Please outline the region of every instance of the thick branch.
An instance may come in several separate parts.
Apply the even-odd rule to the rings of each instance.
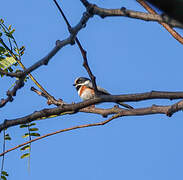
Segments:
[[[1,69],[0,70],[0,75],[5,75],[9,77],[13,77],[11,78],[15,77],[18,78],[22,77],[23,73],[24,72],[8,72]]]
[[[27,144],[37,141],[50,136],[60,133],[73,130],[82,128],[98,126],[102,126],[117,118],[124,116],[131,116],[155,114],[161,113],[159,114],[165,114],[169,116],[173,115],[168,113],[174,113],[183,108],[183,101],[181,101],[171,106],[157,106],[153,105],[152,107],[138,109],[126,110],[115,107],[111,109],[109,109],[109,112],[112,113],[111,111],[116,110],[114,113],[117,113],[110,118],[104,121],[96,123],[80,125],[69,128],[59,130],[36,138],[19,145],[16,146],[5,151],[0,154],[0,156],[4,156],[3,155],[16,149],[26,145]],[[102,109],[94,109],[93,108],[93,112],[97,112],[98,111],[100,115],[100,111],[102,111]],[[82,112],[86,112],[87,110],[87,108],[84,108],[86,109]],[[170,110],[174,109],[173,112]],[[88,108],[88,111],[89,109],[91,110],[91,108]],[[176,105],[176,109],[175,111],[175,107]],[[92,111],[90,111],[91,113]]]
[[[56,41],[56,45],[55,46],[47,55],[37,62],[25,70],[24,73],[26,75],[39,68],[39,67],[43,65],[47,65],[53,56],[63,47],[71,43],[72,40],[71,37],[69,37],[66,39],[61,41],[59,40]]]
[[[8,50],[11,55],[18,63],[25,72],[26,68],[20,60],[14,53],[12,50],[12,48],[9,48],[6,44],[2,39],[3,38],[0,38],[1,44],[3,44],[4,47]],[[46,94],[49,99],[53,99],[54,101],[54,97],[52,97],[41,85],[32,75],[32,74],[29,73],[28,75],[35,84]],[[15,43],[16,43],[16,42],[13,36],[12,36]]]
[[[92,9],[92,13],[95,15],[99,15],[102,18],[116,16],[120,16],[132,18],[138,19],[146,21],[163,22],[168,24],[172,27],[176,27],[183,28],[183,24],[167,16],[163,16],[156,14],[152,14],[146,13],[130,10],[124,9],[126,8],[116,9],[107,9],[99,7],[95,5]],[[83,4],[87,7],[93,5],[88,2],[89,1],[81,0]]]
[[[88,12],[84,12],[82,17],[78,24],[74,27],[70,28],[70,36],[64,40],[61,41],[57,40],[56,45],[48,54],[49,55],[47,55],[39,61],[31,66],[32,67],[27,68],[24,73],[26,75],[35,70],[41,66],[43,65],[47,65],[51,58],[63,47],[69,44],[72,44],[75,39],[75,38],[77,34],[81,29],[85,27],[87,22],[91,16]]]
[[[48,63],[55,54],[63,47],[69,44],[73,44],[73,42],[78,32],[84,27],[91,16],[88,12],[85,12],[81,18],[81,19],[77,25],[75,27],[71,28],[70,36],[64,40],[61,41],[59,40],[56,41],[56,45],[47,55],[37,62],[28,68],[21,74],[21,78],[24,77],[29,74],[33,71],[37,69],[41,66],[43,65],[47,65]],[[6,103],[13,100],[12,96],[8,96],[6,99],[2,99],[0,103],[0,108],[6,105]],[[22,83],[22,80],[21,83],[17,83],[20,84],[21,84],[20,86],[16,86],[16,88],[14,88],[12,92],[13,92],[14,96],[16,95],[15,89],[16,91],[22,87]],[[56,103],[56,100],[53,98],[50,99],[55,103]],[[6,45],[1,38],[2,44],[3,42],[6,47]]]
[[[153,92],[145,93],[134,94],[120,95],[107,95],[99,97],[96,97],[92,99],[78,103],[74,104],[64,104],[63,106],[55,107],[57,108],[44,109],[40,111],[37,111],[31,114],[24,117],[11,120],[5,120],[5,122],[1,124],[0,125],[0,132],[4,129],[9,127],[27,123],[33,121],[45,118],[51,116],[56,115],[60,116],[58,115],[72,114],[77,112],[84,108],[94,104],[96,104],[104,102],[121,102],[125,101],[126,102],[139,101],[153,99],[182,99],[183,97],[183,92],[165,92],[151,91]],[[156,106],[145,108],[134,109],[130,110],[122,109],[126,114],[124,115],[142,115],[158,113],[162,113],[166,114],[171,115],[175,112],[182,109],[183,102],[180,103],[179,101],[179,105],[175,107],[171,110],[171,114],[168,110],[169,110],[171,106]],[[101,115],[106,116],[104,113]]]
[[[124,116],[140,116],[144,115],[159,114],[165,114],[170,117],[176,112],[182,110],[183,108],[183,100],[180,101],[172,105],[166,106],[161,106],[153,105],[150,107],[134,109],[124,109],[117,107],[116,107],[109,109],[100,109],[102,108],[90,109],[92,108],[81,109],[80,112],[84,112],[91,113],[100,114],[106,117],[111,114],[120,114],[119,117]]]
[[[18,80],[16,81],[15,85],[11,91],[9,91],[11,90],[7,91],[7,98],[5,99],[1,99],[0,104],[0,108],[4,107],[8,102],[12,102],[13,100],[13,96],[16,96],[16,92],[21,88],[24,86],[24,79],[25,77],[24,76],[22,77]]]

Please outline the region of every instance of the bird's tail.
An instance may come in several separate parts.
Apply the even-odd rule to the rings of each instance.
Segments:
[[[117,102],[117,104],[118,104],[125,107],[126,108],[131,109],[135,109],[133,107],[129,105],[122,102]]]

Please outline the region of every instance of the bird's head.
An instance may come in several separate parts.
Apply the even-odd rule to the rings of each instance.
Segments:
[[[78,89],[82,86],[85,85],[89,85],[87,84],[91,83],[91,80],[87,78],[83,77],[78,77],[80,78],[76,78],[73,85],[74,87],[75,85],[76,89]]]

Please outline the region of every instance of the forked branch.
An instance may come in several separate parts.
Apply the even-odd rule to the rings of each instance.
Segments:
[[[60,116],[70,114],[74,114],[81,110],[83,113],[84,111],[82,109],[92,105],[95,104],[106,102],[129,102],[142,101],[152,99],[182,99],[183,97],[183,92],[165,92],[151,91],[153,92],[135,94],[117,95],[107,95],[98,97],[98,96],[92,99],[74,104],[64,104],[55,108],[45,109],[41,110],[20,118],[9,120],[5,120],[4,123],[0,124],[0,133],[3,129],[7,128],[21,124],[23,124],[37,120],[44,119],[55,116]],[[171,106],[155,106],[143,108],[133,109],[124,109],[120,108],[116,110],[115,108],[115,112],[118,112],[122,111],[123,115],[130,116],[153,114],[166,114],[170,116],[174,113],[182,109],[182,101],[181,101]],[[101,112],[100,114],[104,116],[107,116],[106,110],[103,114],[102,111],[96,111],[97,113]],[[90,113],[95,113],[95,110],[91,111],[89,110]],[[87,112],[86,108],[85,112]],[[109,111],[111,112],[111,108]],[[110,114],[112,113],[107,113]]]
[[[64,129],[59,130],[36,138],[19,145],[16,146],[5,151],[0,154],[0,156],[2,156],[7,153],[21,147],[26,145],[27,144],[37,141],[50,136],[60,133],[73,130],[78,129],[89,127],[100,126],[104,125],[115,119],[120,118],[118,117],[129,116],[147,115],[152,114],[167,114],[165,115],[170,116],[174,113],[178,111],[183,109],[183,101],[179,101],[179,102],[171,106],[159,106],[153,105],[152,107],[135,109],[129,110],[122,109],[118,108],[116,108],[116,114],[114,115],[110,118],[104,121],[96,123],[80,125]],[[97,110],[100,115],[99,111],[102,111],[102,109],[93,109],[94,114],[95,112],[96,114]],[[82,111],[80,112],[87,112],[87,109],[83,110],[85,111],[80,110]],[[89,110],[88,112],[91,112],[89,109],[91,109],[90,107],[88,110]],[[110,112],[113,109],[109,109]],[[105,108],[104,111],[107,111]]]
[[[81,53],[83,58],[83,65],[87,72],[92,82],[92,84],[94,88],[95,93],[96,95],[98,94],[96,82],[96,78],[93,74],[89,66],[87,57],[87,53],[86,51],[81,44],[78,38],[77,37],[76,35],[75,40],[75,41],[80,50]],[[56,0],[53,0],[59,10],[59,11],[61,14],[67,26],[70,33],[74,32],[73,31],[72,29],[73,29],[70,24],[63,11],[59,4],[58,4]],[[87,8],[87,12],[90,16],[91,18],[93,14],[92,15],[89,8]],[[89,4],[86,2],[83,3],[87,6]],[[83,23],[83,26],[87,25]],[[91,5],[90,7],[92,7]]]

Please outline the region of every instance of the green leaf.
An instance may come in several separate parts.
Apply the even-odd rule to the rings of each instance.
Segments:
[[[2,175],[1,178],[3,180],[7,180],[7,178],[6,177]]]
[[[6,36],[13,39],[13,37],[11,33],[12,32],[5,32]]]
[[[19,53],[19,49],[18,48],[14,48],[14,50],[18,55]]]
[[[12,29],[12,31],[10,31],[11,36],[15,31],[15,29]]]
[[[0,52],[1,54],[5,52],[6,51],[4,47],[0,46]],[[1,32],[1,34],[2,34],[2,33]],[[1,36],[1,35],[0,34],[0,36]]]
[[[22,137],[24,138],[29,137],[29,133],[25,133]]]
[[[3,174],[1,175],[8,176],[9,176],[7,172],[5,171],[0,172]]]
[[[36,125],[36,123],[33,123],[29,124],[24,124],[20,125],[20,128],[25,128],[30,127]],[[16,72],[18,72],[17,70]]]
[[[19,150],[23,151],[29,149],[30,149],[30,145],[27,145],[23,147]]]
[[[11,137],[5,137],[5,140],[11,140]]]
[[[38,133],[30,133],[31,136],[40,136],[40,134]]]
[[[15,62],[16,64],[16,60],[12,57],[6,57],[5,59],[1,59],[0,62],[1,67],[4,67],[2,68],[3,70],[8,68],[14,64]]]
[[[19,128],[25,128],[29,126],[30,125],[24,124],[23,124],[19,126],[21,127]]]
[[[38,131],[40,129],[36,128],[31,128],[28,130],[33,131]]]
[[[7,50],[4,52],[5,57],[6,56],[7,57],[11,57],[11,56]],[[4,57],[4,59],[5,59],[5,58]]]
[[[41,135],[38,133],[32,133],[28,134],[30,133],[26,133],[21,137],[25,138],[31,136],[36,136],[36,137]]]
[[[22,155],[21,158],[22,159],[26,157],[29,157],[30,155],[30,153],[26,153]]]
[[[11,140],[11,136],[10,138],[9,134],[6,134],[5,136],[5,140]]]
[[[11,27],[13,26],[9,25],[8,30],[11,30]]]
[[[4,21],[3,19],[2,19],[0,19],[0,23],[2,23],[3,25]]]
[[[22,56],[23,55],[25,50],[25,46],[23,46],[19,49],[20,51],[20,55]]]
[[[25,46],[22,46],[18,49],[21,50],[25,49]]]
[[[29,126],[33,126],[37,124],[36,123],[33,123],[29,124]]]
[[[29,78],[30,77],[26,76],[24,81],[27,82],[27,81]]]

